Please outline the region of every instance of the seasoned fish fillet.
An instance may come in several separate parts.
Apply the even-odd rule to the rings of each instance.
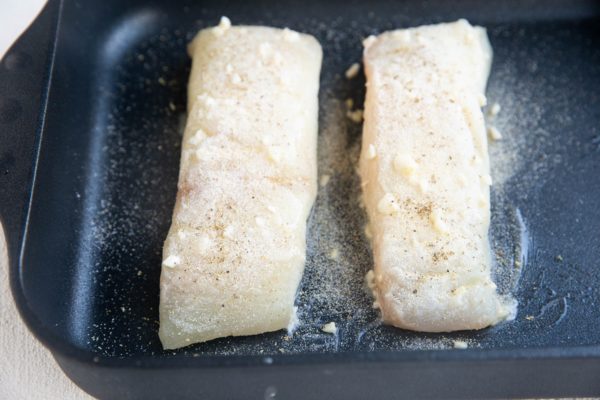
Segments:
[[[433,332],[478,329],[498,323],[514,313],[514,303],[499,296],[491,279],[488,231],[490,219],[489,187],[491,183],[484,119],[480,108],[485,102],[484,92],[491,62],[492,54],[485,30],[462,20],[457,22],[388,32],[365,40],[364,62],[367,79],[367,89],[362,146],[359,169],[372,237],[375,266],[367,277],[385,322],[405,329]]]
[[[188,119],[183,141],[177,198],[170,230],[164,245],[160,290],[160,338],[166,350],[227,336],[250,335],[286,328],[295,319],[294,302],[298,285],[304,269],[306,221],[316,195],[317,175],[316,152],[319,74],[322,56],[321,47],[313,37],[285,29],[242,26],[231,27],[225,17],[219,26],[201,31],[188,48],[193,60],[188,93]]]

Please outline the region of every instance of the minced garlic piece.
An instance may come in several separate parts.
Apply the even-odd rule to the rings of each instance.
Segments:
[[[439,232],[440,233],[447,233],[449,229],[448,228],[447,224],[443,221],[440,210],[435,209],[433,210],[432,210],[429,217],[431,223],[435,230]]]
[[[501,106],[497,103],[493,103],[490,108],[489,110],[489,114],[490,116],[494,116],[498,115],[501,110]]]
[[[354,122],[359,123],[363,120],[363,110],[358,109],[353,111],[348,110],[346,114],[348,118]]]
[[[406,154],[399,154],[394,158],[393,165],[395,170],[402,175],[406,177],[413,175],[416,170],[418,165],[414,159],[410,155]]]
[[[273,162],[277,164],[278,163],[282,160],[282,154],[281,149],[277,146],[267,146],[267,151],[270,158]]]
[[[367,284],[367,285],[370,289],[374,289],[376,287],[375,278],[375,274],[373,269],[369,270],[365,276],[365,280]]]
[[[301,38],[300,37],[299,33],[289,29],[290,28],[284,28],[283,33],[284,40],[288,42],[295,42],[299,40]]]
[[[199,144],[208,136],[206,132],[202,129],[198,129],[194,135],[189,139],[189,143],[195,146]]]
[[[353,63],[345,72],[345,77],[348,79],[352,79],[356,77],[357,76],[360,69],[360,64],[356,63]]]
[[[336,248],[334,248],[329,254],[329,259],[334,260],[338,260],[339,258],[339,250]]]
[[[231,22],[229,18],[225,16],[222,16],[220,20],[219,25],[213,28],[212,29],[213,34],[216,36],[220,36],[224,34],[231,26]]]
[[[176,255],[169,255],[164,261],[163,259],[162,265],[171,268],[173,268],[181,264],[181,260],[182,261],[180,257]]]
[[[210,248],[212,244],[212,241],[207,235],[203,235],[197,239],[197,249],[201,251],[205,251]]]
[[[368,148],[367,149],[367,159],[374,159],[376,156],[377,155],[375,146],[373,144],[369,144]]]
[[[491,139],[495,141],[500,140],[502,139],[502,135],[497,128],[493,126],[489,126],[488,129],[488,134]]]
[[[266,220],[264,218],[260,217],[256,217],[255,219],[256,225],[260,227],[264,227],[266,224]]]
[[[364,48],[367,49],[376,41],[376,37],[373,35],[371,35],[364,39],[362,43]]]
[[[234,236],[235,228],[231,225],[230,225],[226,227],[225,228],[223,231],[223,237],[230,239],[232,239]]]
[[[482,107],[486,106],[487,102],[487,100],[486,96],[482,94],[478,94],[478,102],[480,107]]]
[[[487,208],[489,205],[487,197],[488,196],[480,195],[478,202],[478,206],[481,208]]]
[[[330,179],[330,175],[326,174],[323,174],[320,179],[319,183],[321,187],[325,187],[328,183]]]
[[[206,94],[202,94],[197,96],[197,100],[202,102],[208,107],[212,107],[216,106],[217,102],[214,98]]]
[[[417,185],[421,193],[427,193],[429,189],[429,184],[426,179],[415,180],[411,178],[410,182]]]
[[[366,224],[364,228],[364,233],[367,238],[370,239],[373,237],[370,226],[369,224]]]
[[[329,322],[321,327],[321,330],[326,333],[332,334],[336,334],[337,332],[337,328],[335,322]]]
[[[236,73],[233,73],[231,77],[231,82],[235,85],[239,85],[242,81],[240,75]]]

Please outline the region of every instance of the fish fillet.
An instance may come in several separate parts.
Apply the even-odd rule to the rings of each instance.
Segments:
[[[362,182],[364,200],[369,219],[375,265],[366,277],[375,297],[374,306],[380,308],[384,322],[399,327],[417,331],[438,332],[484,328],[514,315],[514,301],[500,297],[491,278],[491,261],[488,231],[490,220],[490,176],[485,125],[481,109],[485,102],[484,94],[491,63],[492,53],[485,30],[462,21],[387,32],[365,40],[364,61],[367,83],[362,146],[359,170]]]
[[[316,150],[319,76],[322,54],[321,47],[313,37],[292,31],[265,27],[231,26],[225,17],[219,26],[200,31],[189,47],[193,62],[188,91],[188,119],[183,140],[177,198],[170,229],[164,245],[160,289],[160,338],[166,350],[221,337],[257,334],[286,328],[295,319],[294,300],[304,267],[306,221],[316,195],[317,181]]]

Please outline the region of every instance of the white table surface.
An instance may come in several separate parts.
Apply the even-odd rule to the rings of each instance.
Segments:
[[[23,400],[43,399],[48,400],[89,399],[92,398],[86,394],[67,378],[62,372],[48,350],[43,347],[32,335],[20,319],[9,289],[6,247],[3,233],[0,233],[0,399]]]

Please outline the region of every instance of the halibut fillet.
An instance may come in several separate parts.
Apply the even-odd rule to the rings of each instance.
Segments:
[[[372,239],[375,267],[366,277],[375,297],[375,306],[380,308],[384,322],[401,328],[419,331],[436,332],[485,328],[513,315],[515,304],[500,297],[491,278],[491,261],[488,234],[490,219],[490,175],[485,124],[481,108],[485,102],[485,89],[493,55],[485,30],[462,21],[387,32],[365,40],[364,58],[367,86],[362,145],[359,170]]]
[[[316,151],[319,77],[322,55],[321,47],[313,37],[292,31],[265,27],[233,26],[224,17],[219,26],[202,30],[188,48],[193,61],[188,90],[188,118],[183,141],[177,197],[170,229],[164,245],[160,290],[160,338],[166,350],[221,337],[257,334],[286,328],[295,319],[294,304],[297,289],[304,269],[306,221],[315,198],[317,187]]]

